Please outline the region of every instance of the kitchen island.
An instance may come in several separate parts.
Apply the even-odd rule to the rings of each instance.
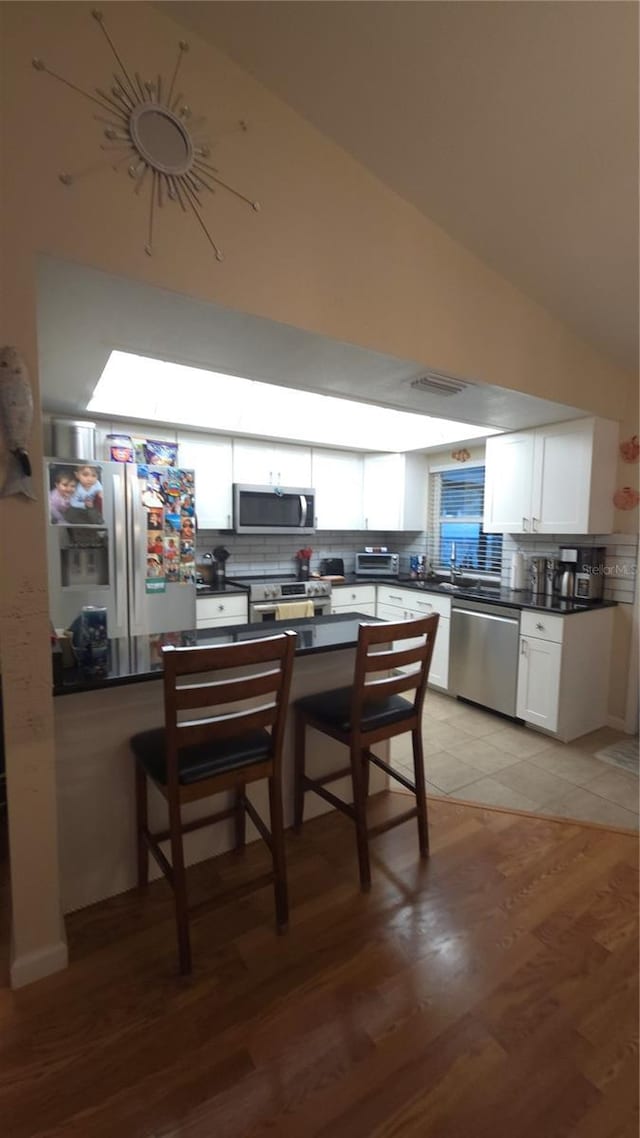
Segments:
[[[108,670],[105,676],[86,677],[68,671],[62,683],[56,686],[54,699],[62,909],[67,913],[136,886],[136,854],[134,794],[134,762],[127,742],[132,735],[163,723],[162,643],[214,645],[251,640],[292,627],[298,636],[290,700],[348,684],[352,681],[359,623],[373,618],[353,612],[331,616],[294,620],[266,628],[263,623],[110,641]],[[213,856],[233,847],[233,822],[184,835],[187,865]],[[312,778],[345,765],[345,750],[324,736],[309,731],[307,765]],[[293,728],[291,712],[286,727],[283,766],[284,825],[292,824],[293,770]],[[167,806],[160,794],[151,787],[149,797],[150,825],[154,829],[165,828]],[[267,782],[252,786],[250,795],[261,814],[268,818]],[[311,817],[331,809],[321,798],[307,795],[304,817]],[[185,820],[211,813],[211,801],[205,800],[184,809]],[[375,767],[371,768],[371,793],[385,789],[388,777]],[[350,779],[335,782],[335,793],[351,801]],[[248,822],[247,841],[255,840],[258,835]],[[151,860],[151,878],[159,876],[159,871]],[[385,757],[384,744],[378,753]]]

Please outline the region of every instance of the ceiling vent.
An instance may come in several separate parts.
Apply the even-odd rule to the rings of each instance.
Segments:
[[[440,396],[451,396],[459,394],[467,388],[470,384],[436,372],[429,372],[424,376],[412,381],[410,385],[418,390]]]

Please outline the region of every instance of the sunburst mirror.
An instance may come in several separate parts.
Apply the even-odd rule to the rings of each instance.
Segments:
[[[212,236],[202,214],[202,191],[214,194],[219,186],[246,203],[256,212],[261,208],[259,202],[250,199],[221,178],[218,170],[210,161],[210,147],[201,133],[205,120],[195,120],[181,93],[174,95],[182,57],[188,50],[188,43],[181,41],[171,81],[167,84],[159,74],[154,81],[143,81],[138,73],[129,74],[106,28],[102,12],[95,8],[91,14],[103,32],[121,71],[113,73],[113,83],[108,93],[98,88],[92,94],[54,72],[39,57],[32,60],[35,69],[48,74],[93,102],[103,112],[94,116],[102,125],[105,141],[100,148],[111,153],[102,165],[111,165],[115,170],[127,162],[129,175],[135,181],[135,193],[139,194],[146,184],[149,188],[149,211],[145,251],[152,256],[156,210],[167,201],[178,203],[183,211],[194,215],[219,261],[225,259],[222,251]],[[89,169],[74,173],[60,173],[62,184],[70,186]],[[246,130],[246,122],[238,123],[239,129]]]

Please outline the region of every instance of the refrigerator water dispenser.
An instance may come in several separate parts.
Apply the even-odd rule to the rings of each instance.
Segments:
[[[105,534],[101,540],[86,543],[73,541],[61,543],[60,554],[60,581],[63,588],[79,586],[98,587],[109,586],[108,536]]]

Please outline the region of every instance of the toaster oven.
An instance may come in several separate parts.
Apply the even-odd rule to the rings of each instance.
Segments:
[[[357,576],[382,577],[399,577],[399,553],[366,551],[356,553],[355,562],[355,572]]]

